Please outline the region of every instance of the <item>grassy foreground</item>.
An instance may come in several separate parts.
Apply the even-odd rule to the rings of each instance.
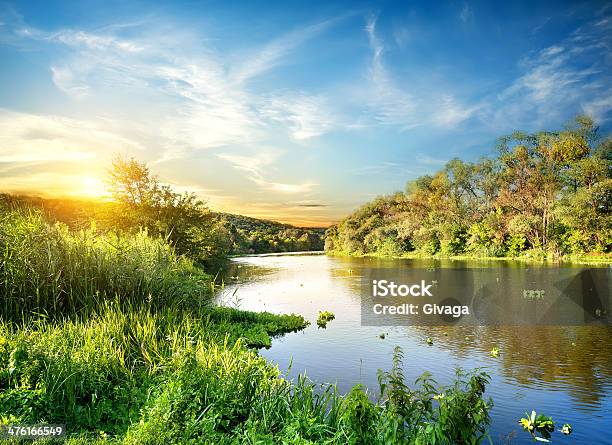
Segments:
[[[480,443],[486,436],[490,403],[483,396],[488,377],[484,373],[466,374],[459,372],[455,384],[440,388],[427,373],[409,389],[402,373],[402,351],[397,348],[390,372],[379,372],[380,398],[374,403],[360,385],[344,396],[338,394],[333,385],[315,385],[302,376],[295,382],[288,381],[249,346],[269,346],[270,337],[305,327],[306,321],[300,316],[246,312],[210,306],[210,277],[161,241],[142,233],[134,235],[99,233],[94,229],[72,233],[63,226],[48,224],[38,212],[4,211],[0,215],[0,423],[67,423],[69,443],[174,444],[286,443],[291,444],[338,443],[387,444],[391,443],[430,444]]]

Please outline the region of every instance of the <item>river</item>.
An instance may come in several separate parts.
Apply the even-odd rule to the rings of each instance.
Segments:
[[[604,309],[586,323],[569,322],[562,317],[569,311],[564,302],[556,311],[552,323],[503,323],[498,319],[483,317],[478,322],[438,323],[425,322],[423,317],[411,318],[406,325],[397,325],[401,317],[391,319],[390,325],[382,326],[362,318],[364,282],[394,273],[414,272],[414,277],[443,272],[442,281],[457,281],[457,294],[472,294],[480,289],[465,287],[464,278],[474,272],[497,275],[498,286],[485,304],[507,310],[522,304],[525,296],[511,286],[525,287],[525,280],[547,281],[552,276],[574,276],[581,271],[576,267],[539,267],[517,262],[490,261],[411,260],[332,257],[318,254],[247,256],[234,259],[226,275],[226,286],[216,295],[219,303],[247,310],[302,314],[312,324],[304,330],[273,339],[272,348],[260,350],[260,354],[285,372],[290,368],[290,378],[304,372],[312,381],[335,383],[343,394],[360,382],[375,396],[378,388],[377,369],[390,369],[394,346],[398,345],[403,349],[405,374],[411,384],[423,371],[429,371],[440,384],[452,382],[456,367],[468,370],[483,367],[493,379],[485,394],[494,400],[490,433],[494,443],[533,444],[530,436],[521,430],[517,420],[532,409],[552,417],[558,429],[564,423],[572,424],[574,432],[569,438],[556,433],[555,443],[612,444],[612,331],[606,311],[610,309],[610,268],[604,267],[597,270],[596,280]],[[325,329],[319,328],[315,321],[320,310],[332,311],[336,317]],[[583,286],[565,288],[562,292],[580,294]],[[499,357],[491,357],[492,348],[499,348]],[[434,342],[430,345],[425,341],[429,337]],[[575,300],[582,295],[568,295]]]

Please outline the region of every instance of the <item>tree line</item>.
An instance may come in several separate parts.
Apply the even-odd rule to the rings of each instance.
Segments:
[[[232,243],[232,254],[275,253],[303,251],[322,251],[324,247],[325,228],[308,228],[298,227],[273,221],[226,213],[217,214],[225,223],[229,230]]]
[[[586,116],[578,116],[561,130],[532,133],[516,132],[498,139],[496,157],[485,157],[474,163],[452,158],[440,171],[408,182],[405,191],[374,199],[326,231],[326,251],[357,255],[370,254],[394,256],[409,254],[453,256],[464,255],[502,257],[520,257],[557,258],[568,255],[605,254],[612,250],[612,137],[602,137],[592,119]]]

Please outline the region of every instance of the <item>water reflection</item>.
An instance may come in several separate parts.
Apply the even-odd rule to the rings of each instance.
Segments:
[[[554,391],[568,389],[569,393],[581,408],[586,410],[599,408],[601,400],[610,395],[612,376],[612,350],[609,343],[612,336],[612,328],[599,326],[543,327],[442,327],[410,327],[409,330],[420,331],[422,336],[426,334],[450,354],[460,358],[465,358],[476,354],[487,355],[494,347],[499,348],[500,352],[497,362],[500,366],[500,373],[508,383],[522,385],[530,388],[539,387]]]
[[[323,256],[240,257],[225,275],[233,278],[217,296],[221,300],[233,296],[241,308],[282,313],[299,312],[313,323],[319,310],[331,310],[337,317],[324,329],[318,329],[315,323],[302,332],[288,335],[274,341],[272,348],[260,353],[286,370],[292,363],[293,375],[304,371],[316,382],[336,382],[341,391],[348,391],[355,383],[363,383],[375,395],[377,389],[376,370],[389,367],[393,347],[400,344],[406,355],[405,372],[409,379],[414,379],[425,370],[431,371],[440,383],[449,383],[457,366],[467,369],[486,367],[493,380],[487,392],[496,401],[493,413],[493,437],[505,436],[517,428],[516,420],[527,410],[537,409],[550,415],[559,422],[567,421],[574,425],[573,443],[610,443],[608,430],[612,420],[612,331],[610,325],[559,326],[364,326],[361,319],[362,279],[379,275],[383,271],[417,268],[434,271],[441,269],[467,270],[493,268],[505,283],[519,282],[539,268],[544,273],[550,272],[541,266],[499,261],[485,262],[432,260],[426,261],[402,261],[382,259],[331,258]],[[598,287],[601,307],[610,308],[611,299],[608,282],[598,279],[591,282],[590,287]],[[580,298],[588,279],[581,277],[579,285],[566,283],[574,298]],[[511,444],[532,443],[521,432]],[[492,358],[489,351],[499,347],[499,358]],[[432,347],[425,343],[427,336],[433,339]],[[603,273],[609,278],[610,270],[602,269]]]

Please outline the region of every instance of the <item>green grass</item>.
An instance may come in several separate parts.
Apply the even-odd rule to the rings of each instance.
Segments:
[[[451,387],[440,387],[426,374],[409,388],[402,373],[402,352],[397,348],[391,371],[379,373],[380,396],[376,401],[359,385],[343,397],[333,385],[317,385],[300,376],[297,381],[285,380],[278,369],[265,361],[252,347],[270,346],[271,337],[306,327],[307,322],[300,316],[249,312],[210,306],[211,278],[174,252],[163,240],[151,238],[145,232],[134,235],[99,233],[94,229],[74,233],[62,226],[48,223],[39,213],[24,211],[3,211],[0,221],[0,423],[67,423],[70,444],[108,443],[123,444],[381,444],[406,443],[411,444],[476,443],[485,437],[490,405],[483,395],[488,378],[485,373],[459,374]]]
[[[145,309],[127,309],[112,305],[87,319],[58,322],[39,320],[28,325],[2,324],[0,330],[0,419],[3,423],[66,423],[73,443],[107,442],[128,444],[249,443],[363,443],[371,444],[402,443],[456,443],[460,440],[484,436],[490,404],[481,397],[488,378],[484,374],[461,375],[452,387],[439,387],[426,374],[412,390],[403,382],[401,352],[396,350],[396,361],[390,373],[380,373],[381,397],[378,403],[372,402],[360,386],[343,398],[333,385],[316,385],[301,376],[296,383],[283,379],[279,371],[230,333],[210,317],[188,317],[183,310],[165,309],[155,312]],[[434,442],[434,437],[445,438],[448,442]],[[437,394],[445,394],[444,399],[434,400]]]

